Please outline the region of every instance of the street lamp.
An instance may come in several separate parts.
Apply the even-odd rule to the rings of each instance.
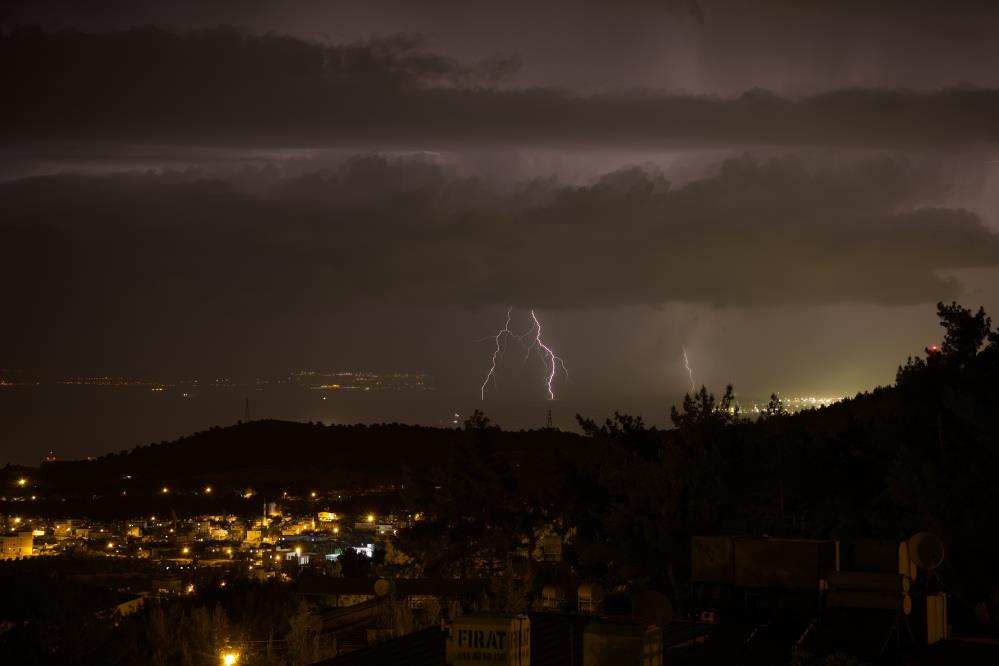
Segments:
[[[230,651],[222,653],[222,664],[225,666],[233,666],[238,663],[239,654],[238,652]]]

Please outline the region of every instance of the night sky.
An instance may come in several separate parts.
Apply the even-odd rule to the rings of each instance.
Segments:
[[[570,427],[576,410],[598,418],[625,409],[660,425],[691,384],[682,360],[686,348],[696,381],[719,393],[729,381],[745,399],[784,395],[843,396],[892,382],[897,365],[941,338],[933,304],[952,300],[999,315],[999,7],[993,2],[872,1],[549,0],[545,2],[397,1],[64,2],[23,0],[0,9],[3,98],[0,122],[0,378],[53,382],[68,377],[111,375],[162,381],[224,377],[244,383],[301,369],[428,373],[437,387],[431,396],[381,395],[371,401],[255,414],[341,421],[402,420],[429,424],[480,407],[505,427],[541,426],[550,405],[558,425]],[[132,446],[240,418],[244,396],[237,390],[230,409],[183,417],[171,409],[82,408],[66,398],[25,397],[23,386],[0,389],[1,461],[35,461],[51,447],[70,457]],[[513,340],[483,401],[479,397],[497,333],[511,305],[515,333],[528,331],[532,307],[570,375],[556,377],[556,402],[548,404],[544,365]]]

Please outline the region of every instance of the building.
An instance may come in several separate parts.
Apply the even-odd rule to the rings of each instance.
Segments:
[[[31,557],[33,550],[33,536],[31,531],[25,531],[0,536],[0,560],[7,559],[12,559],[20,557]]]

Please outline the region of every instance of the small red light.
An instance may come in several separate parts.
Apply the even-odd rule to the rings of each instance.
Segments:
[[[930,346],[930,351],[934,353],[938,352],[938,346],[934,344]]]

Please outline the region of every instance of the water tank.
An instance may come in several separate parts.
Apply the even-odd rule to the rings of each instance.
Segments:
[[[947,598],[945,594],[928,595],[926,599],[927,619],[927,644],[931,644],[948,638],[947,609]]]
[[[546,535],[541,539],[542,557],[544,561],[562,561],[562,538],[558,535]]]
[[[596,583],[583,583],[579,585],[577,592],[578,610],[585,613],[597,613],[602,610],[604,598],[604,592],[602,587]]]
[[[542,607],[546,610],[558,611],[562,609],[565,602],[565,593],[561,587],[554,585],[545,585],[542,590]]]

